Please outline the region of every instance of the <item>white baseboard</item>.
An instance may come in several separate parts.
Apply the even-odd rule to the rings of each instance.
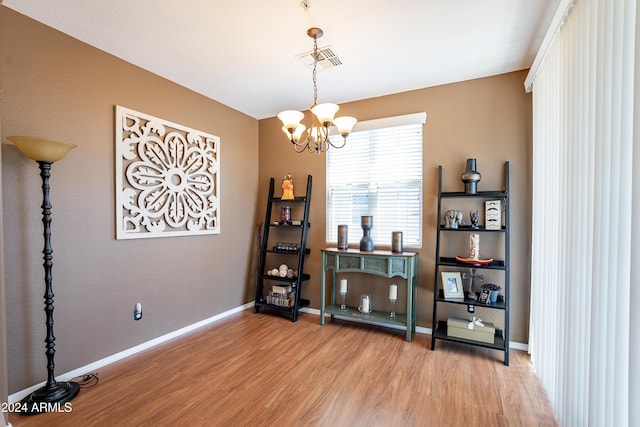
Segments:
[[[519,350],[523,351],[528,352],[528,344],[511,341],[509,343],[509,348],[512,349]]]
[[[244,310],[254,307],[254,300],[243,305],[187,326],[143,343],[133,347],[84,366],[56,377],[56,380],[63,381],[67,381],[85,374],[99,369],[110,364],[151,348],[170,340],[200,328],[211,324],[217,321]],[[45,381],[15,393],[8,396],[8,401],[11,403],[19,401],[23,398],[45,385]],[[528,345],[511,341],[508,346],[513,349],[528,351]],[[320,316],[320,310],[311,308],[303,308],[299,311]],[[433,329],[417,326],[416,333],[427,334],[431,334]],[[326,317],[330,315],[325,314]]]

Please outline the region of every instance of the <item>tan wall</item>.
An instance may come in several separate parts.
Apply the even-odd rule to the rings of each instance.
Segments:
[[[36,135],[71,142],[79,146],[52,168],[51,195],[53,209],[52,238],[55,303],[56,371],[59,375],[253,300],[249,262],[253,248],[258,184],[258,121],[0,6],[0,51],[3,200],[8,343],[9,393],[16,392],[46,379],[45,334],[43,303],[44,289],[42,259],[41,184],[37,164],[21,155],[5,138],[9,135]],[[114,108],[117,104],[221,137],[221,235],[116,241],[114,211]],[[144,315],[141,321],[133,321],[134,303],[142,302]]]
[[[463,185],[460,179],[467,158],[475,157],[482,176],[479,189],[503,189],[503,163],[510,161],[511,218],[513,229],[511,236],[512,266],[511,340],[523,343],[528,341],[530,255],[531,141],[531,97],[523,91],[523,82],[526,76],[525,71],[354,102],[341,105],[340,115],[352,115],[361,120],[366,120],[425,111],[428,117],[424,130],[424,173],[423,248],[419,250],[418,325],[431,328],[432,312],[437,203],[437,166],[443,165],[446,191],[463,191]],[[319,307],[320,299],[319,290],[320,248],[326,247],[325,232],[326,189],[325,184],[325,156],[310,153],[296,154],[280,129],[281,125],[277,118],[260,120],[260,207],[264,209],[269,177],[280,177],[287,172],[292,173],[301,191],[307,174],[311,174],[314,178],[308,247],[313,251],[305,267],[312,278],[303,295],[311,300],[312,306]],[[374,296],[374,303],[381,309],[386,306],[386,286]],[[481,316],[491,317],[496,312],[483,312]],[[374,280],[376,286],[387,281]],[[361,233],[361,229],[348,232]]]

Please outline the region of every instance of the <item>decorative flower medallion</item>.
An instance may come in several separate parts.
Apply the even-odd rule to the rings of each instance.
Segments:
[[[161,237],[184,235],[219,234],[219,137],[211,135],[118,106],[116,106],[116,143],[117,235],[118,239]]]

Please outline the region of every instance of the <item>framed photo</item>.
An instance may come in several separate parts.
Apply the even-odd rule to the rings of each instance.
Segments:
[[[482,289],[482,290],[479,297],[478,302],[482,304],[489,304],[490,302],[489,298],[490,292],[488,289]]]
[[[441,272],[442,282],[442,286],[444,294],[444,299],[464,299],[464,292],[462,283],[461,272]]]

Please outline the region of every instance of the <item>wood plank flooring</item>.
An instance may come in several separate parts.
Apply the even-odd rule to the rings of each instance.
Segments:
[[[100,381],[96,386],[82,389],[72,402],[72,412],[22,416],[12,413],[9,420],[15,427],[48,426],[403,426],[557,426],[552,409],[532,368],[528,355],[520,351],[511,351],[509,368],[503,365],[501,352],[438,341],[435,353],[430,351],[430,335],[416,334],[412,342],[404,341],[405,332],[334,320],[321,327],[318,316],[302,313],[296,324],[276,314],[256,314],[246,310],[214,324],[98,370]]]

